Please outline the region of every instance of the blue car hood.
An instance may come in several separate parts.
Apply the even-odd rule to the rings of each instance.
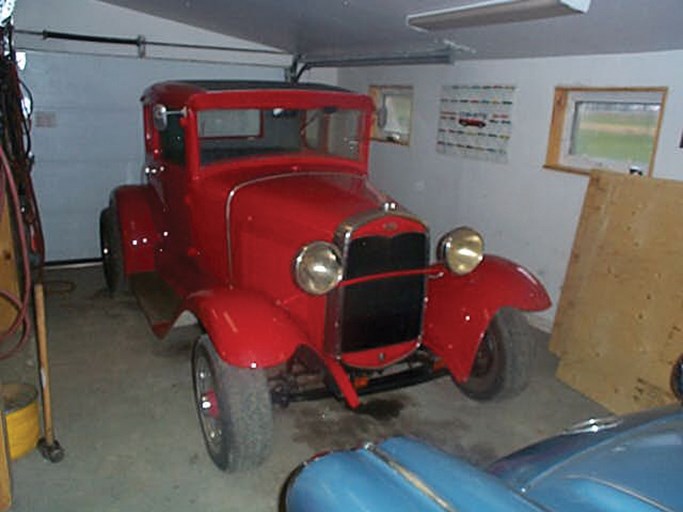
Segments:
[[[676,406],[607,421],[608,428],[593,428],[590,424],[526,448],[494,463],[488,470],[534,501],[552,510],[596,512],[633,510],[644,511],[683,511],[683,408]]]
[[[434,512],[474,510],[492,512],[538,512],[542,510],[494,477],[467,463],[415,439],[398,436],[375,446],[371,444],[358,450],[332,453],[305,464],[292,477],[286,493],[286,505],[289,512],[383,511],[420,512]]]

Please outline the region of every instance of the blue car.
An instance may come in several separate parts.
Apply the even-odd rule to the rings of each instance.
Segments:
[[[356,450],[330,453],[303,464],[291,476],[285,491],[285,504],[287,512],[410,511],[430,512],[459,511],[497,512],[572,511],[590,512],[625,511],[683,511],[683,407],[678,405],[632,415],[591,420],[571,428],[562,434],[532,445],[495,462],[485,471],[416,439],[401,437],[393,438],[376,445],[368,444]]]

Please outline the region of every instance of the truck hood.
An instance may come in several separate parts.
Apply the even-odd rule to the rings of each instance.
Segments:
[[[539,508],[492,476],[465,462],[415,439],[401,437],[388,440],[377,446],[369,445],[357,450],[333,453],[307,463],[291,478],[286,495],[287,512],[321,511],[336,512],[355,510],[378,511],[399,510],[405,512],[481,511],[494,512],[541,512]]]
[[[286,230],[305,241],[320,240],[331,241],[337,227],[346,219],[359,213],[378,209],[388,198],[373,188],[364,176],[342,173],[306,172],[308,173],[276,175],[264,177],[237,185],[229,195],[227,209],[229,224],[234,233],[241,229],[262,230]]]

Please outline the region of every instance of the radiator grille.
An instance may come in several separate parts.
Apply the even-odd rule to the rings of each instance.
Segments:
[[[417,338],[420,334],[422,321],[425,278],[422,274],[373,280],[341,288],[339,326],[342,352],[358,351],[402,342]],[[406,233],[392,237],[364,237],[352,240],[348,249],[346,261],[345,279],[396,271],[425,268],[427,264],[427,236],[422,233]]]
[[[344,289],[343,308],[340,325],[343,352],[348,352],[380,347],[417,338],[420,333],[424,292],[424,276],[409,276],[373,281],[349,286]]]
[[[363,237],[351,241],[346,260],[345,278],[349,279],[379,273],[412,269],[425,268],[427,260],[426,236],[422,233],[405,233],[390,238],[381,236]]]

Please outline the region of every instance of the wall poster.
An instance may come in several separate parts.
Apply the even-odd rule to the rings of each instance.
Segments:
[[[509,85],[449,85],[442,87],[436,150],[440,153],[474,159],[503,163],[507,163],[507,150],[512,128],[511,115],[515,86]]]

